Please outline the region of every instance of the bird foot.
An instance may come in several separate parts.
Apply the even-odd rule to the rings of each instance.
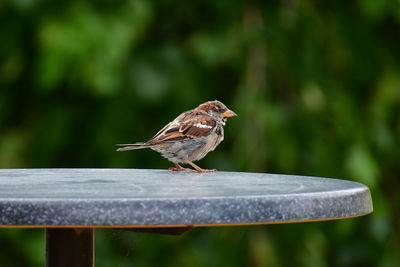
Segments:
[[[176,163],[174,163],[175,167],[173,167],[169,168],[169,170],[174,171],[187,171],[199,173],[208,172],[214,172],[217,170],[215,169],[203,169],[199,167],[193,163],[191,162],[186,162],[191,165],[194,169],[187,168],[183,168],[183,167]]]
[[[201,173],[204,172],[214,172],[218,170],[215,169],[190,169],[191,172]]]
[[[191,169],[180,167],[181,168],[174,167],[172,167],[167,170],[174,171],[191,171]]]
[[[189,170],[192,172],[196,172],[200,173],[205,172],[214,172],[217,170],[215,169],[203,169],[198,166],[192,162],[191,161],[187,161],[184,163],[191,165],[194,169]]]
[[[169,170],[174,171],[189,171],[192,169],[184,168],[178,164],[176,163],[173,164],[177,167],[173,167],[169,168]]]

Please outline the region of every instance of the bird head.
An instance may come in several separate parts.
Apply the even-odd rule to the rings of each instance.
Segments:
[[[217,100],[213,101],[209,101],[204,103],[200,105],[197,109],[202,110],[206,112],[212,117],[216,119],[222,120],[224,123],[228,117],[238,116],[237,115],[237,114],[231,110],[226,107],[223,103]]]

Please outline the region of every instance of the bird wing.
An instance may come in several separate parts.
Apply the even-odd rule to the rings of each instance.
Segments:
[[[214,127],[216,126],[216,122],[206,113],[202,111],[198,111],[190,110],[191,111],[184,112],[173,121],[168,124],[163,128],[152,138],[145,143],[150,144],[156,144],[162,142],[169,142],[186,140],[200,137],[209,135]]]

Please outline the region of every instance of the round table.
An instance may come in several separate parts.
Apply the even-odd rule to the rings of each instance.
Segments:
[[[93,228],[114,228],[174,234],[182,233],[193,227],[301,222],[338,219],[365,215],[373,211],[370,191],[365,185],[350,181],[336,179],[304,176],[259,173],[225,172],[220,171],[212,173],[175,172],[163,170],[127,169],[2,169],[0,173],[0,227],[37,227],[46,228],[46,266],[94,266]]]

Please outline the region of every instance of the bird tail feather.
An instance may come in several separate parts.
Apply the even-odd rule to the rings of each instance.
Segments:
[[[140,149],[146,148],[150,147],[150,145],[146,143],[140,142],[142,143],[126,144],[117,144],[117,146],[124,146],[122,147],[117,149],[117,151],[126,151]]]

